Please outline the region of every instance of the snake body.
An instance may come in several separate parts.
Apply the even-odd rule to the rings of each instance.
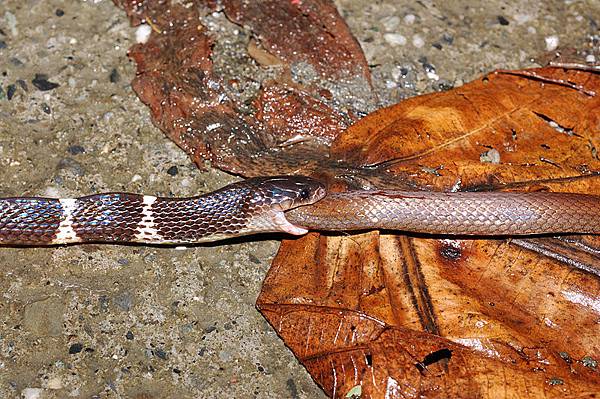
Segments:
[[[273,232],[282,232],[297,235],[305,234],[309,229],[339,231],[373,229],[389,229],[413,232],[452,235],[522,235],[552,233],[583,233],[600,234],[600,197],[592,195],[557,193],[457,193],[378,191],[363,191],[327,194],[323,184],[306,176],[274,176],[254,178],[229,185],[214,192],[191,198],[165,198],[125,193],[98,194],[79,198],[62,199],[22,197],[0,199],[0,244],[19,245],[47,245],[92,242],[171,244],[207,242],[250,234]]]
[[[309,229],[344,231],[372,229],[388,229],[431,234],[496,236],[503,235],[525,235],[559,233],[579,233],[600,234],[600,196],[568,193],[534,192],[528,193],[502,192],[466,192],[446,193],[440,192],[360,191],[358,192],[330,193],[327,197],[312,206],[297,208],[286,213],[286,217],[290,222]]]
[[[18,197],[0,199],[0,244],[23,245],[47,245],[92,242],[145,243],[160,244],[197,243],[223,239],[258,233],[283,232],[298,235],[308,231],[291,224],[285,219],[283,211],[314,202],[325,196],[324,186],[316,180],[301,176],[274,176],[255,178],[232,184],[213,192],[192,198],[164,198],[124,193],[99,194],[78,198],[63,199]]]

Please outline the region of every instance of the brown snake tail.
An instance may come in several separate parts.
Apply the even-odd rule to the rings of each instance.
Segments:
[[[172,244],[205,242],[251,234],[270,232],[283,232],[296,235],[305,234],[309,229],[343,231],[373,229],[386,229],[446,235],[524,235],[554,233],[583,233],[600,234],[600,196],[559,193],[445,193],[433,192],[363,191],[327,194],[324,185],[312,178],[301,176],[274,176],[255,178],[232,184],[214,192],[191,198],[164,198],[123,193],[98,194],[80,198],[62,199],[18,197],[0,199],[0,244],[19,245],[45,245],[92,242]]]

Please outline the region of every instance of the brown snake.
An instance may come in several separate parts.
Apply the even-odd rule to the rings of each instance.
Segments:
[[[440,192],[357,191],[353,192],[332,193],[312,206],[300,207],[286,212],[286,217],[290,222],[308,229],[345,231],[371,229],[384,229],[433,234],[452,235],[528,235],[558,233],[579,233],[600,234],[600,196],[582,194],[538,192],[526,193],[504,192],[467,192],[445,193]]]
[[[232,184],[214,192],[191,198],[164,198],[124,193],[98,194],[80,198],[62,199],[20,197],[0,199],[0,244],[19,245],[45,245],[92,242],[172,244],[206,242],[256,233],[281,232],[297,235],[305,234],[308,230],[339,231],[382,229],[445,235],[524,235],[558,233],[581,233],[600,234],[600,196],[566,193],[516,193],[494,192],[460,193],[376,191],[359,191],[327,194],[323,184],[306,176],[274,176],[254,178]]]

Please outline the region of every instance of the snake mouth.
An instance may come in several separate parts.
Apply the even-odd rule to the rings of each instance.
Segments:
[[[297,236],[306,234],[310,231],[303,227],[294,224],[288,221],[285,215],[285,212],[297,208],[305,206],[309,206],[319,201],[325,197],[327,193],[325,187],[316,187],[310,198],[290,200],[273,207],[271,216],[273,222],[281,232],[282,232]]]
[[[285,216],[284,211],[276,211],[273,216],[273,221],[280,231],[293,235],[302,235],[307,234],[309,230],[295,225],[289,222]]]

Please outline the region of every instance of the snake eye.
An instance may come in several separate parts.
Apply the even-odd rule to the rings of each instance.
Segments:
[[[310,190],[307,188],[302,188],[299,194],[301,199],[305,200],[309,198],[310,194]]]

